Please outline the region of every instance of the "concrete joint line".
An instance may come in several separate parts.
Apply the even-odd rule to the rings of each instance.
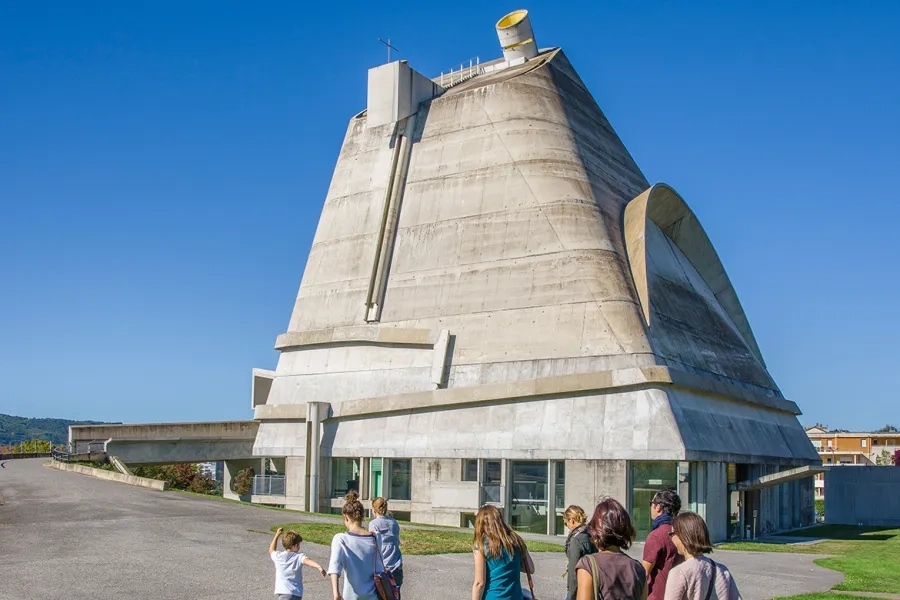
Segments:
[[[516,401],[531,401],[550,396],[596,392],[621,392],[665,386],[669,386],[755,405],[784,412],[799,414],[795,403],[785,400],[763,397],[738,387],[662,366],[630,368],[571,375],[564,375],[512,382],[418,392],[385,397],[346,401],[336,406],[332,418],[355,418],[369,415],[433,410],[450,406],[482,405]]]

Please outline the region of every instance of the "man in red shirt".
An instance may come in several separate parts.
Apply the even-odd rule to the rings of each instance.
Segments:
[[[666,580],[670,569],[684,560],[679,554],[669,535],[672,530],[672,521],[681,509],[681,501],[675,490],[662,490],[657,493],[651,502],[650,513],[653,520],[652,529],[645,543],[642,558],[642,563],[647,573],[648,589],[648,600],[664,600]]]

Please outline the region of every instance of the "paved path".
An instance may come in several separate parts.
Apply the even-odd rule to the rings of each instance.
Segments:
[[[0,600],[18,600],[41,597],[75,600],[180,600],[189,599],[244,600],[271,600],[274,569],[265,553],[270,538],[252,531],[266,531],[274,523],[299,519],[293,514],[168,492],[158,492],[41,467],[45,459],[10,461],[0,473],[0,493],[5,501],[0,507]],[[730,566],[745,599],[754,600],[828,589],[840,581],[842,575],[814,566],[810,555],[724,552],[716,552],[716,558]],[[406,559],[405,600],[468,600],[472,581],[470,555],[412,556]],[[541,600],[557,600],[564,596],[563,554],[535,554],[537,592]],[[330,600],[330,590],[323,580],[308,572],[305,600]],[[327,563],[328,547],[304,544],[305,551],[322,564]]]

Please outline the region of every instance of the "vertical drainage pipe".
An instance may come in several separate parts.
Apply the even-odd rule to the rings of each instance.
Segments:
[[[398,225],[400,207],[405,187],[411,152],[411,141],[414,131],[416,119],[416,113],[407,118],[402,133],[398,135],[395,150],[399,147],[399,160],[393,170],[384,229],[382,231],[382,250],[379,257],[380,261],[376,262],[376,275],[370,307],[374,310],[374,314],[369,316],[371,321],[380,321],[387,286],[388,268],[392,256]]]
[[[370,318],[370,309],[372,308],[373,298],[383,245],[384,236],[387,224],[389,211],[400,152],[401,143],[399,132],[399,122],[394,124],[394,129],[391,138],[394,144],[388,183],[386,188],[384,197],[382,217],[376,241],[376,247],[365,304],[364,321],[376,320]]]

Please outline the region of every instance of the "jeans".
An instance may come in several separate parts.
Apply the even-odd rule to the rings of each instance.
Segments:
[[[276,597],[279,600],[302,600],[302,596],[296,596],[289,594],[277,594]]]
[[[392,575],[396,583],[398,590],[402,587],[403,579],[403,571],[402,566],[397,569],[391,572]]]

